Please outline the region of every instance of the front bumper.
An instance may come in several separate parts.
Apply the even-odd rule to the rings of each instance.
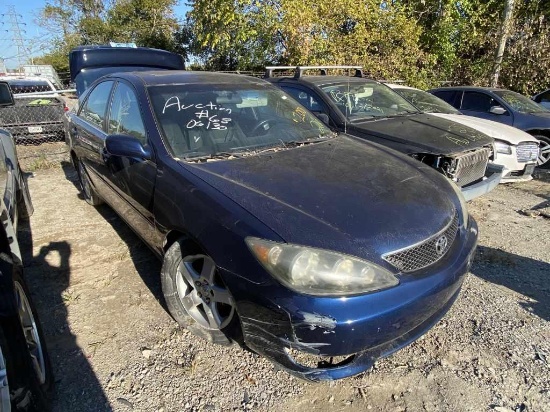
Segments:
[[[466,201],[469,201],[488,193],[494,189],[500,182],[503,176],[504,166],[493,163],[488,163],[485,175],[483,179],[477,183],[472,184],[461,188],[461,191]]]
[[[465,275],[468,271],[475,251],[477,240],[477,225],[471,217],[467,227],[461,230],[449,255],[426,270],[400,276],[401,283],[394,288],[362,295],[344,298],[307,296],[291,292],[282,287],[256,285],[256,294],[251,298],[249,289],[246,297],[246,288],[232,291],[236,301],[245,341],[248,347],[277,364],[292,374],[311,381],[332,380],[352,376],[368,370],[378,358],[385,357],[416,340],[430,329],[449,309],[458,295]],[[315,367],[299,363],[293,355],[294,351],[319,357],[320,364]],[[345,360],[337,364],[322,363],[325,358],[347,356]],[[225,272],[221,276],[227,278],[236,277],[233,273]]]
[[[532,174],[536,165],[536,160],[524,162],[519,162],[517,152],[518,146],[514,145],[511,145],[511,154],[495,153],[495,158],[493,162],[504,167],[501,183],[524,181],[532,180]]]

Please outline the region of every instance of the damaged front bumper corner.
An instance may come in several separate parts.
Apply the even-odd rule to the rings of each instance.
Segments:
[[[469,201],[488,193],[492,191],[500,182],[502,178],[504,170],[504,166],[495,164],[490,162],[487,166],[486,172],[484,178],[478,182],[461,188],[461,191],[466,201]]]
[[[477,225],[470,217],[467,227],[462,228],[448,258],[415,274],[401,275],[399,286],[368,294],[348,297],[315,297],[295,293],[274,284],[258,286],[255,295],[241,295],[237,289],[234,294],[245,342],[248,347],[295,376],[311,381],[335,380],[356,375],[370,369],[376,360],[387,356],[411,343],[427,332],[450,308],[458,295],[465,275],[468,271],[475,252],[477,240]],[[236,276],[225,272],[224,277]]]

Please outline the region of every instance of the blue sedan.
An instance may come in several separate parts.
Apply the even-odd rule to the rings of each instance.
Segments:
[[[227,74],[165,70],[116,73],[100,78],[82,94],[79,109],[69,115],[67,124],[72,160],[79,173],[84,198],[93,205],[108,202],[164,262],[160,279],[168,308],[175,320],[198,336],[219,344],[242,343],[298,376],[315,381],[347,377],[367,370],[377,358],[386,356],[425,334],[445,313],[456,299],[475,250],[478,227],[467,211],[460,190],[432,168],[386,147],[334,132],[284,92],[259,79]]]

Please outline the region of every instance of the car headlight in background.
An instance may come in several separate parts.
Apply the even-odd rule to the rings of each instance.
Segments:
[[[502,141],[497,140],[496,139],[494,143],[495,147],[496,153],[508,154],[512,154],[512,150],[511,145]]]
[[[398,285],[399,281],[394,275],[385,269],[373,263],[354,257],[326,250],[270,241],[251,237],[247,237],[246,243],[254,255],[267,271],[287,287],[301,293],[322,296],[339,296],[359,294],[384,289]]]

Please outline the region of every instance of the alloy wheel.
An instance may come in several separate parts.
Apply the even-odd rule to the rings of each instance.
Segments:
[[[22,286],[19,282],[15,282],[16,301],[18,306],[18,312],[21,322],[30,357],[37,376],[38,380],[41,385],[45,383],[46,379],[46,371],[44,354],[36,322],[33,315],[30,304],[27,298]]]
[[[550,161],[550,143],[546,141],[541,139],[539,142],[540,146],[540,150],[539,155],[537,161],[537,166],[541,166],[545,164]]]
[[[234,315],[235,310],[233,300],[229,292],[221,281],[217,272],[215,263],[209,256],[203,255],[186,256],[179,264],[176,280],[177,293],[182,305],[190,316],[200,325],[206,329],[213,329],[220,330],[226,327],[231,321]]]
[[[10,393],[9,388],[8,382],[7,373],[6,361],[3,355],[1,347],[0,348],[0,411],[11,411]]]

